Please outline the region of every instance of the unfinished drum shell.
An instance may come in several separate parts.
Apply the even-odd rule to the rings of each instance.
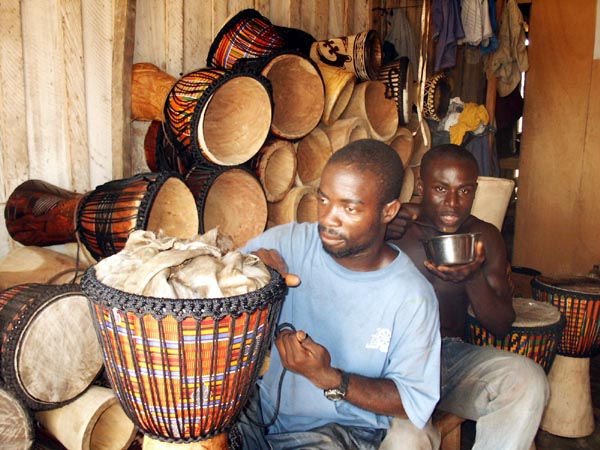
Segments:
[[[237,247],[241,247],[250,239],[258,235],[265,229],[267,220],[267,203],[264,191],[258,179],[246,166],[221,166],[204,163],[194,166],[185,177],[185,181],[195,199],[201,234],[217,226],[222,233],[229,236]]]
[[[296,150],[293,143],[286,140],[274,138],[270,138],[254,157],[249,162],[249,166],[254,172],[258,178],[264,190],[267,201],[274,202],[281,200],[293,186],[295,181],[297,170],[297,165]]]
[[[398,127],[398,117],[396,105],[393,99],[385,98],[385,92],[386,88],[384,84],[379,81],[366,81],[356,85],[349,102],[346,108],[340,117],[343,119],[357,117],[364,119],[369,127],[369,132],[372,138],[378,140],[385,142],[393,136]]]

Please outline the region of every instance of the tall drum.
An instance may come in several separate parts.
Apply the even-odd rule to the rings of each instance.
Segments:
[[[594,432],[594,421],[590,385],[589,358],[600,353],[600,280],[579,276],[549,277],[541,275],[531,280],[532,294],[534,298],[554,305],[562,312],[566,319],[566,326],[558,348],[558,354],[549,375],[551,395],[542,420],[541,428],[553,434],[566,437],[584,437]]]
[[[171,299],[150,297],[127,293],[108,286],[97,280],[94,267],[86,271],[82,281],[82,290],[89,296],[94,321],[104,354],[105,364],[109,379],[125,412],[145,434],[144,448],[170,448],[160,443],[191,443],[203,440],[207,442],[202,448],[219,449],[228,448],[227,432],[247,402],[250,388],[254,385],[272,339],[286,287],[281,275],[269,268],[271,280],[263,287],[246,294],[223,298],[193,299]]]

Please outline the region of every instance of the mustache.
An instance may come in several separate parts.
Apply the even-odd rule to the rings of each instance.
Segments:
[[[345,240],[346,236],[338,231],[334,229],[330,228],[328,228],[320,224],[318,224],[318,230],[320,233],[323,232],[327,233],[327,234],[341,238]]]

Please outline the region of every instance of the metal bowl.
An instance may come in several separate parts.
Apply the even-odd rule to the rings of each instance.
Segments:
[[[437,236],[422,241],[427,258],[437,266],[443,265],[447,266],[452,265],[466,264],[472,262],[475,258],[475,248],[478,237],[481,233],[463,233],[461,234],[454,234]]]

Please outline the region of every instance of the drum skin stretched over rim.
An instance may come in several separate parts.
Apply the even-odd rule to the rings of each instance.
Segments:
[[[550,277],[541,275],[535,277],[531,280],[532,294],[534,299],[549,303],[557,307],[566,318],[566,325],[557,351],[559,355],[578,358],[587,358],[597,355],[600,351],[600,281],[589,277],[576,276]]]
[[[565,317],[554,307],[546,303],[524,298],[513,298],[513,305],[517,315],[508,335],[504,337],[496,336],[481,325],[470,307],[467,317],[467,342],[479,345],[490,345],[500,349],[528,357],[541,365],[548,375],[553,363],[565,324]]]
[[[192,299],[167,299],[130,294],[105,285],[98,280],[93,267],[86,271],[82,281],[82,289],[89,298],[95,327],[102,346],[107,374],[125,412],[147,437],[160,441],[183,443],[213,438],[223,434],[237,417],[246,403],[272,341],[280,309],[287,290],[283,276],[270,268],[271,280],[264,287],[246,294],[224,298]]]
[[[147,230],[157,232],[161,230],[168,235],[181,238],[189,238],[198,234],[199,224],[195,213],[195,202],[192,194],[179,174],[165,173],[147,173],[120,180],[114,180],[97,187],[94,191],[88,193],[80,202],[77,214],[77,230],[79,239],[94,258],[99,259],[115,254],[123,248],[130,233],[135,230]]]
[[[267,203],[263,189],[258,179],[246,166],[219,166],[206,163],[194,166],[186,175],[185,182],[194,196],[199,222],[200,234],[204,233],[213,228],[218,227],[221,232],[229,236],[237,247],[241,247],[250,239],[261,233],[265,228],[267,220]]]
[[[167,136],[179,153],[188,152],[194,161],[204,160],[221,165],[237,165],[248,161],[260,148],[264,143],[271,127],[273,108],[270,82],[262,75],[250,72],[212,68],[206,68],[187,74],[177,81],[167,96],[164,112]]]
[[[32,284],[14,286],[0,293],[0,373],[7,386],[25,405],[34,410],[45,410],[59,407],[75,399],[89,387],[102,369],[102,357],[92,323],[87,299],[77,284],[63,285]]]

